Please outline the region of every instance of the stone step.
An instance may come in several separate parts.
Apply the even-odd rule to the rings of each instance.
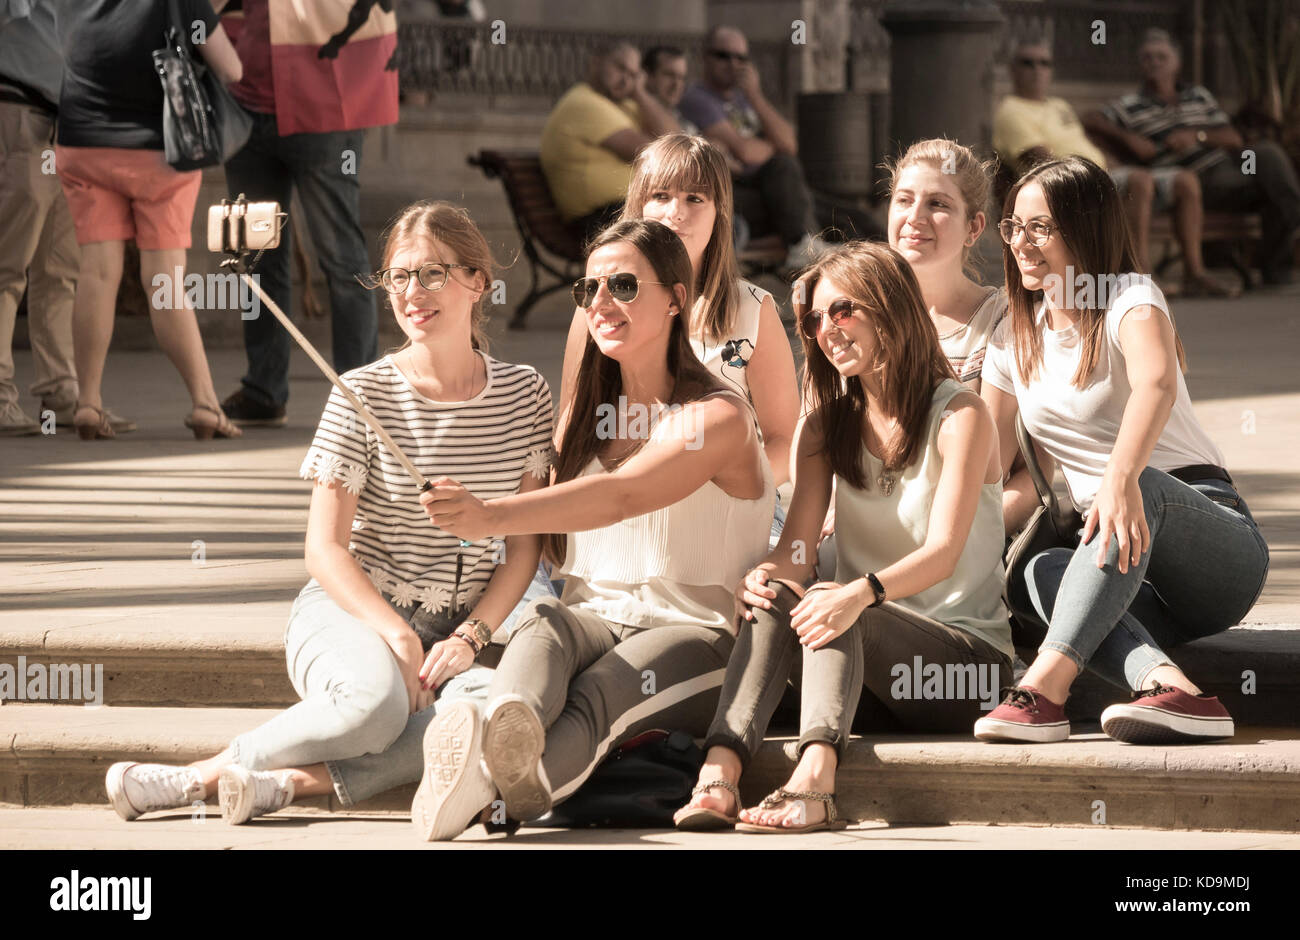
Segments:
[[[836,783],[841,812],[849,818],[920,824],[1111,826],[1121,828],[1300,831],[1300,736],[1288,729],[1242,728],[1231,742],[1181,747],[1139,747],[1120,744],[1085,728],[1064,743],[1037,746],[983,744],[966,737],[897,735],[854,738]],[[20,806],[105,805],[103,778],[112,762],[123,759],[183,763],[216,753],[232,738],[270,717],[268,709],[90,708],[78,711],[48,705],[8,704],[0,712],[0,803]],[[750,805],[785,781],[793,762],[793,740],[772,738],[762,746],[742,784],[743,800]],[[414,787],[399,788],[356,807],[357,811],[406,813]],[[297,812],[337,811],[333,797],[306,802]]]
[[[102,705],[127,706],[285,707],[298,701],[286,673],[281,633],[289,604],[264,603],[245,606],[237,633],[228,624],[212,623],[213,629],[201,630],[202,623],[190,623],[185,630],[116,629],[117,624],[66,630],[0,632],[0,665],[39,667],[53,678],[53,664],[87,664],[103,666]],[[1222,634],[1185,645],[1176,650],[1173,658],[1206,692],[1219,696],[1238,724],[1300,728],[1300,628],[1255,624],[1236,627]],[[1107,705],[1126,700],[1126,693],[1087,673],[1075,685],[1066,710],[1072,721],[1095,721]],[[63,704],[80,705],[92,695],[61,698]],[[1034,651],[1024,648],[1022,658],[1031,660]]]

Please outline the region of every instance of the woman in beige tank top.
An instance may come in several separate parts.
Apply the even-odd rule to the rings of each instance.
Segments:
[[[796,487],[781,542],[736,588],[737,612],[744,618],[706,745],[709,750],[693,800],[675,817],[680,828],[719,828],[735,823],[748,831],[789,832],[837,827],[834,777],[864,687],[896,724],[909,731],[954,731],[995,703],[999,684],[1010,677],[1012,647],[1006,611],[1001,602],[1003,540],[999,457],[995,429],[981,400],[955,380],[925,308],[915,276],[900,254],[883,245],[857,242],[834,249],[813,265],[795,289],[805,353],[804,396],[811,410],[795,433]],[[787,783],[754,808],[739,812],[737,781],[760,742],[802,648],[801,759]],[[813,575],[813,546],[830,500],[835,480],[840,545],[836,578],[805,587]]]

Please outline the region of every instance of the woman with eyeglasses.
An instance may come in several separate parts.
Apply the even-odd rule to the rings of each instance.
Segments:
[[[1000,467],[995,429],[981,398],[955,379],[911,268],[895,250],[881,244],[856,242],[832,249],[799,280],[795,294],[805,357],[803,390],[810,409],[795,435],[796,486],[781,543],[741,580],[734,593],[741,628],[706,744],[708,751],[693,798],[674,818],[682,829],[736,828],[770,834],[842,827],[835,801],[835,777],[863,690],[875,708],[908,732],[948,732],[967,727],[981,709],[980,686],[996,688],[1000,677],[1011,677],[1012,646],[1008,614],[1001,600],[1003,577]],[[741,811],[737,783],[760,743],[790,673],[802,668],[799,761],[789,780],[755,807]],[[831,500],[833,483],[839,529],[836,577],[811,584],[812,559],[797,546],[812,544]],[[963,676],[962,687],[934,687],[934,676]]]
[[[763,446],[777,487],[789,481],[790,448],[799,407],[793,355],[771,293],[741,278],[733,243],[733,195],[730,172],[722,152],[701,137],[680,134],[659,137],[636,157],[622,219],[655,219],[679,235],[692,264],[694,302],[685,319],[692,352],[726,386],[750,401],[760,429]],[[561,391],[561,410],[570,402],[588,334],[586,313],[580,304],[575,310],[566,345]],[[772,537],[778,536],[786,514],[777,504]]]
[[[426,770],[413,809],[413,820],[422,839],[454,839],[499,797],[509,819],[534,820],[574,793],[614,746],[649,729],[672,728],[702,735],[711,717],[735,637],[731,590],[744,572],[767,552],[774,493],[772,476],[747,402],[698,362],[684,320],[693,308],[695,275],[682,238],[657,221],[629,219],[616,223],[596,237],[574,294],[588,330],[571,401],[561,412],[558,427],[559,452],[553,484],[544,491],[485,501],[446,480],[423,497],[435,526],[469,539],[520,533],[569,533],[546,536],[546,551],[567,580],[560,600],[538,600],[523,614],[491,682],[486,712],[464,699],[435,719],[426,736]]]
[[[1035,167],[1008,192],[1001,229],[1011,313],[990,344],[982,393],[997,424],[1004,467],[1016,451],[1015,420],[1018,412],[1035,444],[1062,467],[1074,506],[1085,518],[1078,547],[1052,549],[1032,559],[1025,572],[1027,592],[1049,629],[1033,664],[999,707],[975,724],[976,736],[987,741],[1063,741],[1071,731],[1063,709],[1073,679],[1086,667],[1135,695],[1131,704],[1112,705],[1102,713],[1102,728],[1112,738],[1132,743],[1170,743],[1232,737],[1233,721],[1217,698],[1205,695],[1163,652],[1163,647],[1215,634],[1239,622],[1260,595],[1268,569],[1269,549],[1225,468],[1221,453],[1195,417],[1182,371],[1184,357],[1165,298],[1149,277],[1139,274],[1120,199],[1109,175],[1087,159],[1072,157]],[[1009,529],[1024,520],[1007,518]]]
[[[491,672],[480,658],[528,588],[540,555],[540,539],[532,533],[464,541],[432,525],[406,472],[337,388],[331,394],[300,473],[314,482],[307,526],[305,562],[311,578],[294,603],[284,638],[289,672],[302,701],[232,741],[220,754],[186,767],[121,762],[109,769],[106,786],[113,806],[124,819],[205,799],[216,785],[226,822],[237,824],[310,796],[334,794],[345,807],[420,777],[424,731],[435,714],[460,697],[482,695]],[[553,421],[548,383],[532,368],[498,361],[487,355],[481,298],[493,276],[488,243],[465,211],[440,202],[421,202],[406,208],[390,228],[382,253],[384,269],[374,279],[386,292],[407,343],[398,351],[342,376],[405,453],[429,480],[451,474],[483,499],[537,490],[548,482]]]

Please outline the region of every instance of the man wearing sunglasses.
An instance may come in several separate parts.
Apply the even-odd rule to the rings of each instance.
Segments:
[[[725,154],[733,165],[734,198],[737,212],[748,222],[752,235],[778,233],[788,250],[786,267],[799,268],[812,261],[826,245],[814,233],[820,230],[813,196],[797,157],[797,143],[793,127],[764,96],[756,69],[751,62],[745,34],[733,27],[719,26],[710,31],[704,41],[702,81],[689,88],[680,102],[680,113]]]

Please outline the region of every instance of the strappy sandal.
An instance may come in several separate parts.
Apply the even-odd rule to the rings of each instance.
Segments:
[[[242,430],[232,423],[226,415],[218,408],[203,404],[196,404],[193,411],[206,411],[216,415],[218,419],[214,424],[201,423],[194,421],[192,414],[184,419],[184,425],[191,430],[196,440],[209,440],[215,437],[220,438],[237,438],[242,436]]]
[[[733,796],[737,810],[736,814],[729,815],[712,809],[688,805],[678,810],[672,817],[676,828],[683,831],[712,831],[730,828],[737,823],[739,809],[741,802],[739,791],[735,784],[721,779],[697,785],[691,792],[692,802],[696,796],[715,788],[723,789]]]
[[[783,825],[765,826],[752,823],[738,822],[736,826],[737,831],[764,833],[804,833],[825,830],[839,830],[847,827],[847,820],[839,819],[833,793],[825,793],[814,791],[790,791],[783,788],[778,788],[762,800],[757,808],[767,810],[773,809],[790,800],[818,800],[824,804],[826,811],[826,819],[819,822],[800,826],[789,826]]]
[[[78,403],[75,408],[73,422],[80,440],[112,439],[116,437],[116,433],[104,408]],[[95,420],[87,422],[80,419],[82,411],[91,411],[95,413]]]

